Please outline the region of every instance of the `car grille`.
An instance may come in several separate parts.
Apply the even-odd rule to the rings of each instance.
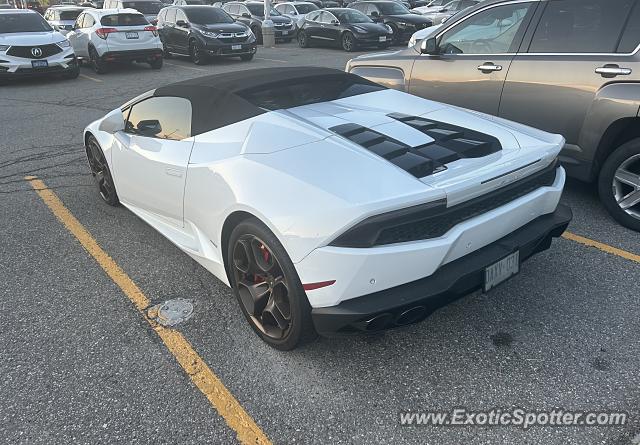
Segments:
[[[557,172],[557,166],[555,162],[551,167],[517,182],[476,199],[448,208],[441,213],[421,220],[384,229],[380,233],[374,245],[382,245],[435,238],[442,236],[458,224],[509,203],[541,187],[550,186],[554,183]]]
[[[58,45],[52,44],[47,45],[33,46],[11,46],[7,52],[7,55],[24,58],[33,59],[40,59],[48,57],[62,52],[62,49]],[[39,57],[34,56],[32,52],[35,48],[39,48],[42,53]]]
[[[276,23],[274,23],[274,27],[278,29],[279,30],[287,30],[292,28],[292,24]]]
[[[246,42],[249,37],[248,34],[243,32],[244,33],[222,33],[218,35],[218,40],[219,40],[224,43],[237,43]]]

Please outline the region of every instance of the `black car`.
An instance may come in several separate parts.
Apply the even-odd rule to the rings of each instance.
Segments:
[[[375,22],[380,22],[389,26],[393,32],[393,44],[406,43],[416,31],[432,26],[432,21],[424,16],[411,13],[403,4],[393,1],[360,1],[350,4],[350,7],[365,14]]]
[[[342,47],[346,51],[353,51],[360,47],[371,46],[376,46],[380,48],[385,48],[389,46],[393,35],[392,29],[386,25],[374,22],[368,17],[359,11],[348,8],[330,8],[309,13],[305,18],[305,22],[297,35],[300,47],[306,48],[314,44],[328,44]]]
[[[252,31],[255,35],[258,43],[262,43],[262,23],[265,19],[264,14],[264,3],[260,2],[230,2],[223,5],[223,9],[237,21],[246,24]],[[273,7],[270,12],[271,19],[274,24],[275,39],[290,42],[293,38],[295,31],[293,21],[289,18],[280,14]]]
[[[169,57],[173,54],[180,54],[189,55],[195,64],[204,64],[211,57],[239,57],[243,60],[251,60],[256,52],[256,39],[248,26],[236,22],[222,9],[204,5],[194,5],[192,6],[173,6],[162,9],[158,17],[158,30],[164,49],[165,57]]]

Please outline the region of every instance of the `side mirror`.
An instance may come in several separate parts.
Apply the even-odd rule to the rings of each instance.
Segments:
[[[152,137],[156,136],[163,131],[160,122],[157,120],[143,120],[138,123],[137,133],[143,136]]]
[[[339,21],[334,19],[334,20],[331,21],[331,22],[334,26],[338,26],[339,25]]]
[[[373,18],[377,18],[379,17],[379,13],[376,11],[372,11],[370,15]]]
[[[431,38],[423,40],[421,44],[420,50],[422,54],[437,55],[439,54],[439,50],[436,39],[435,37],[431,37]]]
[[[189,27],[189,24],[183,20],[177,20],[176,24],[178,27],[187,28]]]
[[[125,123],[123,117],[122,111],[120,109],[116,109],[107,114],[100,124],[99,126],[99,130],[110,134],[114,134],[120,131],[124,131]]]
[[[246,18],[251,18],[251,15],[247,13],[243,13],[242,12],[241,17]]]

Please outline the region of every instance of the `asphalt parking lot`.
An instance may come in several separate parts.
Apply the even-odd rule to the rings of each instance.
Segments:
[[[353,54],[331,49],[302,50],[292,43],[273,49],[260,49],[253,62],[219,61],[201,67],[179,58],[168,59],[160,72],[143,65],[122,66],[101,77],[84,67],[77,81],[35,80],[0,87],[0,234],[0,305],[0,438],[11,443],[237,443],[237,431],[246,427],[221,415],[118,286],[53,213],[24,177],[37,175],[153,304],[173,298],[190,298],[196,307],[192,318],[176,327],[272,443],[419,444],[631,444],[640,432],[640,236],[616,224],[599,204],[594,187],[570,180],[562,200],[575,211],[569,231],[583,238],[557,240],[551,249],[525,263],[521,274],[488,294],[474,293],[440,310],[420,324],[376,336],[321,340],[286,354],[270,349],[255,336],[243,318],[231,291],[124,207],[110,208],[99,200],[86,164],[82,141],[83,127],[141,92],[178,80],[207,74],[259,67],[309,65],[342,68]],[[399,426],[400,411],[446,410],[455,406],[478,410],[505,407],[543,410],[558,407],[572,410],[629,412],[629,424],[621,427],[473,427]],[[588,239],[601,243],[600,248],[587,247]]]

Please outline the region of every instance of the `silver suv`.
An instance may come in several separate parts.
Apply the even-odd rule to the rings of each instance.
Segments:
[[[369,79],[416,95],[497,116],[563,135],[568,141],[560,157],[570,175],[584,181],[598,181],[601,200],[612,216],[623,225],[640,231],[640,0],[487,0],[477,6],[458,14],[414,47],[391,54],[369,55],[351,60],[346,69]]]

